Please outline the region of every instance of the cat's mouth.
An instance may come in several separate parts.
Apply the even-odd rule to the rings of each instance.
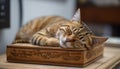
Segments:
[[[77,40],[66,40],[61,42],[64,44],[74,42]]]
[[[75,42],[77,40],[67,40],[64,42]]]

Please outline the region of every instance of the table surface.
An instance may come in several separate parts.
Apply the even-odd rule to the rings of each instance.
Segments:
[[[32,64],[18,63],[13,63],[7,62],[6,58],[6,54],[0,55],[0,69],[106,69],[114,67],[116,64],[120,62],[120,47],[106,46],[105,47],[104,52],[104,56],[100,59],[97,61],[96,61],[93,63],[84,68],[74,67],[70,67],[58,66],[46,65]]]

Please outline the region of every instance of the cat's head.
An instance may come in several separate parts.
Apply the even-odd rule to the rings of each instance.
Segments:
[[[70,22],[65,23],[62,25],[60,27],[57,32],[57,37],[60,41],[60,46],[64,48],[74,48],[78,46],[74,46],[79,43],[79,45],[81,45],[82,46],[84,42],[88,42],[86,43],[90,46],[95,46],[99,45],[103,43],[108,39],[104,37],[99,37],[94,35],[91,31],[92,30],[88,30],[90,29],[86,26],[86,24],[81,21],[80,14],[80,10],[79,8],[73,17]],[[83,40],[84,37],[86,40]]]

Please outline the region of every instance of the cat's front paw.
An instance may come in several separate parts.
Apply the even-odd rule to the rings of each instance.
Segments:
[[[54,38],[49,38],[47,41],[47,45],[52,46],[60,46],[59,41],[58,39]]]

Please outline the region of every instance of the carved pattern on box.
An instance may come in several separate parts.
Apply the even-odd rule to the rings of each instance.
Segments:
[[[7,60],[11,62],[20,62],[31,63],[46,64],[60,65],[73,66],[77,66],[82,67],[87,65],[92,62],[97,58],[98,58],[103,55],[103,48],[102,44],[101,46],[94,47],[94,48],[90,50],[86,50],[72,49],[63,49],[59,47],[54,48],[52,47],[48,48],[44,47],[40,47],[32,46],[33,45],[29,44],[31,46],[25,46],[27,45],[20,44],[17,46],[13,44],[12,45],[8,45],[7,48]]]

